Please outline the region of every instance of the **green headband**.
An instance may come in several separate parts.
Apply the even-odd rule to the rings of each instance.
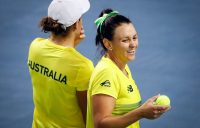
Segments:
[[[99,28],[100,30],[100,34],[101,32],[101,28],[104,21],[109,17],[110,17],[120,14],[116,11],[113,11],[107,14],[102,15],[104,16],[98,18],[98,19],[95,20],[95,23],[97,27],[101,27]]]

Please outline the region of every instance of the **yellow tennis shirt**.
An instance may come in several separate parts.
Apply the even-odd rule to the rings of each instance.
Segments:
[[[99,62],[95,68],[90,80],[88,92],[88,96],[87,117],[87,128],[94,128],[93,120],[92,116],[91,97],[96,94],[105,94],[113,97],[116,99],[116,103],[114,108],[112,114],[116,116],[118,115],[122,115],[131,111],[137,108],[141,105],[141,99],[139,91],[133,79],[130,71],[128,65],[127,67],[127,64],[125,68],[128,73],[128,77],[124,75],[120,69],[108,58],[102,57],[102,58]],[[139,128],[139,121],[136,121],[136,122],[129,126],[127,127],[130,128]]]
[[[58,45],[53,43],[47,39],[40,38],[36,38],[31,44],[30,46],[28,60],[29,71],[31,76],[33,88],[33,98],[35,107],[32,128],[84,128],[85,126],[80,108],[79,108],[77,100],[76,91],[84,91],[88,89],[89,81],[92,72],[94,67],[91,61],[82,55],[77,51],[73,48],[69,48]]]

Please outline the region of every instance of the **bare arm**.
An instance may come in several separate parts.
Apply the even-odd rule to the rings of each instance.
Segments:
[[[82,114],[85,124],[86,124],[86,119],[87,105],[87,91],[77,91],[77,97],[78,101]]]
[[[92,102],[94,122],[95,128],[114,128],[112,127],[118,128],[122,128],[126,127],[139,120],[142,118],[154,119],[157,118],[163,113],[169,109],[169,106],[160,106],[151,104],[153,103],[153,101],[158,97],[153,97],[151,98],[140,107],[126,114],[118,116],[113,116],[112,113],[113,109],[115,105],[115,98],[112,97],[107,95],[99,94],[98,95],[94,95],[92,98]]]

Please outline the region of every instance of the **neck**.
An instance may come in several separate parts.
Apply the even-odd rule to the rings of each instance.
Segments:
[[[74,37],[72,34],[65,36],[57,36],[53,34],[50,36],[50,40],[54,43],[58,45],[60,45],[66,47],[70,47],[75,48],[75,44]]]
[[[108,54],[107,52],[106,56],[114,62],[117,66],[123,73],[126,72],[125,69],[125,67],[127,63],[125,63],[123,62],[112,54]]]

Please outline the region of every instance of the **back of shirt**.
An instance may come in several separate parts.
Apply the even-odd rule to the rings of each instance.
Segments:
[[[80,128],[85,127],[80,108],[79,108],[76,95],[76,91],[84,91],[88,89],[88,85],[91,74],[94,67],[91,61],[83,56],[73,48],[69,48],[57,45],[46,39],[41,38],[37,38],[31,43],[29,51],[28,64],[33,86],[33,97],[35,106],[33,124],[32,128],[39,127],[54,127],[58,128],[71,127],[78,127]]]

